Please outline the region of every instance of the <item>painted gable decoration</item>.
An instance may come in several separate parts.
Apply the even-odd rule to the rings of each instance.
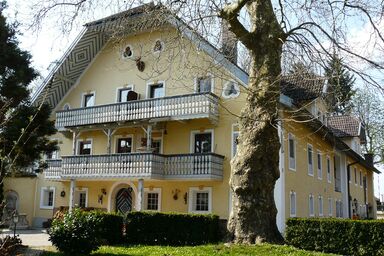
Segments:
[[[225,84],[223,87],[222,96],[225,98],[234,98],[238,97],[240,93],[240,89],[237,83],[233,81],[230,81],[226,83]]]

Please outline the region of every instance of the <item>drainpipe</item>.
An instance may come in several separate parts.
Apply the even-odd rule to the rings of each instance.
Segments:
[[[351,201],[350,188],[350,182],[349,182],[351,177],[350,176],[350,167],[353,165],[357,164],[359,162],[354,162],[347,165],[347,185],[348,201],[348,214],[350,219],[352,218],[351,213],[351,203],[352,199]]]

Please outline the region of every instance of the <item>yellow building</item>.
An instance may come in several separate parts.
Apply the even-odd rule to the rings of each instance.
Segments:
[[[199,36],[179,19],[153,5],[146,5],[87,24],[85,28],[33,98],[34,105],[47,101],[53,108],[52,119],[56,120],[57,134],[51,138],[59,143],[60,150],[47,157],[48,169],[34,178],[8,178],[5,184],[7,196],[17,197],[17,210],[26,214],[31,225],[40,226],[60,207],[88,207],[120,212],[148,210],[168,212],[214,213],[227,220],[231,209],[229,181],[230,173],[230,161],[236,151],[237,117],[246,99],[248,74],[235,64],[234,56],[228,57]],[[290,85],[292,90],[281,91],[281,121],[278,129],[282,143],[280,161],[281,176],[276,185],[275,198],[278,211],[278,227],[283,231],[286,218],[296,216],[353,217],[349,213],[357,215],[374,217],[373,207],[373,171],[378,171],[357,152],[351,149],[351,141],[360,142],[359,136],[336,136],[331,128],[326,125],[325,113],[327,109],[322,93],[327,91],[323,81],[320,92],[311,97],[298,97],[294,92],[301,84],[286,78],[287,84],[282,83],[282,89]],[[300,112],[312,113],[311,122],[294,122],[291,114]],[[352,176],[347,176],[347,169],[352,170]],[[304,86],[304,91],[310,92],[311,88]]]

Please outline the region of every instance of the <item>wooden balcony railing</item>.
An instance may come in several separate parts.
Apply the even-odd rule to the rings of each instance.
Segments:
[[[66,127],[72,127],[99,124],[125,122],[132,121],[164,118],[168,118],[172,120],[180,120],[200,118],[208,118],[213,121],[217,121],[218,117],[218,97],[211,93],[197,93],[194,94],[166,97],[132,101],[127,102],[104,105],[60,111],[56,112],[56,128],[60,130]]]
[[[120,178],[140,178],[163,179],[194,179],[221,180],[223,176],[223,156],[214,153],[194,154],[170,155],[166,155],[150,153],[129,153],[127,154],[93,155],[67,156],[62,157],[62,160],[52,160],[48,161],[48,167],[44,174],[47,179],[97,179]]]

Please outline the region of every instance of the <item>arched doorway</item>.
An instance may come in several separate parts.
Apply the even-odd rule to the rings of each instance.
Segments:
[[[117,192],[116,197],[116,212],[120,212],[124,214],[129,212],[132,211],[133,201],[132,193],[133,195],[132,188],[130,187],[126,188],[122,188]]]

